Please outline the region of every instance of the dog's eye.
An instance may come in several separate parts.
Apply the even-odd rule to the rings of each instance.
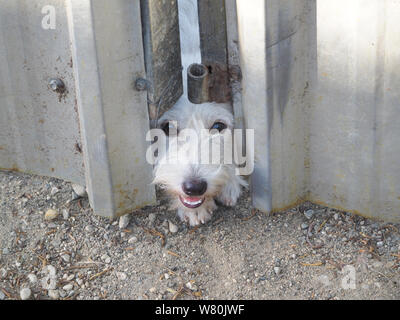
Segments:
[[[165,136],[174,135],[174,133],[177,133],[177,129],[174,125],[173,122],[168,121],[168,122],[163,123],[160,127],[164,132],[167,135]]]
[[[220,132],[227,128],[227,125],[221,122],[215,122],[211,128],[210,129],[210,130],[215,129],[219,131]]]

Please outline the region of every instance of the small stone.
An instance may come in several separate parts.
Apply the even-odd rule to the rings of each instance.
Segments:
[[[335,219],[333,220],[338,220],[339,218],[339,214],[337,213],[335,213],[333,217]]]
[[[126,280],[127,279],[127,275],[123,272],[117,272],[116,274],[118,279],[122,281]]]
[[[48,209],[45,214],[44,219],[48,221],[54,220],[59,215],[58,211],[57,211],[53,209]]]
[[[198,291],[198,287],[193,283],[190,281],[188,282],[187,282],[185,286],[192,291]]]
[[[70,215],[69,214],[69,210],[67,209],[63,209],[62,211],[63,219],[66,220],[68,219]]]
[[[86,188],[83,186],[76,184],[72,184],[72,188],[75,194],[79,197],[87,197],[87,195]]]
[[[276,275],[280,274],[281,270],[280,267],[275,267],[273,268]]]
[[[50,277],[56,277],[56,274],[57,272],[55,267],[51,265],[47,265],[47,269],[46,267],[47,273],[48,273]]]
[[[130,221],[130,215],[128,214],[126,214],[122,216],[119,219],[119,228],[121,229],[125,229],[128,225]]]
[[[73,288],[73,284],[68,284],[64,286],[63,285],[63,290],[67,291],[71,291]]]
[[[0,300],[4,300],[5,299],[5,295],[1,290],[0,292]]]
[[[51,276],[46,276],[41,280],[41,284],[43,288],[43,289],[47,290],[51,290],[56,289],[57,285],[57,280],[54,278],[49,277]]]
[[[34,274],[29,274],[27,277],[30,282],[30,283],[35,284],[37,281],[38,280],[36,275]]]
[[[377,247],[383,247],[384,243],[383,241],[379,241],[376,243]]]
[[[76,275],[72,274],[66,277],[67,282],[68,281],[72,281],[75,277],[75,276]]]
[[[136,236],[131,236],[133,237],[129,238],[128,242],[129,244],[136,243],[138,240]]]
[[[53,196],[59,192],[59,189],[56,187],[52,187],[51,191],[50,192],[51,195]]]
[[[70,263],[70,256],[67,254],[62,254],[61,256],[62,260],[63,260],[68,263],[69,261]]]
[[[111,262],[111,258],[106,254],[104,254],[101,256],[101,260],[108,264],[109,263]]]
[[[153,287],[149,289],[150,294],[151,293],[155,293],[156,292],[156,288],[154,287]]]
[[[26,300],[30,298],[31,294],[31,290],[28,288],[22,288],[20,292],[20,296],[21,300]]]
[[[59,296],[63,298],[66,297],[67,293],[63,290],[61,289],[57,292],[59,292]]]
[[[171,233],[175,233],[178,232],[178,226],[174,224],[170,221],[169,222],[169,230]]]
[[[154,223],[156,219],[156,214],[152,213],[151,212],[148,216],[149,221],[148,224],[150,225],[154,225]]]
[[[165,272],[164,277],[167,281],[170,277],[171,276],[167,273],[166,274]]]
[[[87,225],[85,228],[85,231],[88,232],[92,232],[93,231],[93,227],[91,225]]]
[[[310,226],[306,223],[302,223],[301,225],[301,229],[305,230],[306,229]]]
[[[59,291],[57,290],[48,290],[48,296],[53,299],[55,300],[59,298]]]
[[[311,219],[314,214],[314,210],[311,209],[306,211],[305,210],[304,214],[307,219]]]

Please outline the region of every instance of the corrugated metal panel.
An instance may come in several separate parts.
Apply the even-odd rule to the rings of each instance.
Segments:
[[[311,163],[310,198],[317,201],[359,212],[368,216],[380,217],[389,220],[399,220],[400,216],[400,69],[400,2],[393,0],[363,0],[341,1],[317,0],[317,54],[317,81],[315,89],[315,101],[310,110],[310,155]]]
[[[66,12],[63,1],[27,1],[19,0],[12,1],[0,0],[0,167],[4,168],[57,177],[85,185],[85,179],[82,155],[80,151],[81,143],[75,93],[75,88]],[[45,15],[41,12],[42,7],[50,4],[55,7],[57,28],[46,30],[42,28],[42,20]],[[63,80],[68,92],[62,96],[47,87],[50,78],[59,78]]]
[[[146,162],[145,154],[148,144],[145,139],[149,126],[146,92],[134,90],[135,79],[145,78],[144,61],[139,1],[113,0],[88,0],[10,1],[0,0],[0,167],[43,175],[53,176],[88,186],[89,200],[96,214],[114,217],[155,202],[155,190],[152,184],[152,166]],[[41,9],[47,6],[54,8],[56,25],[54,29],[44,29],[41,22],[48,12]],[[47,85],[51,78],[63,79],[67,89],[62,95],[50,90]]]
[[[317,0],[289,1],[255,1],[249,2],[238,0],[237,4],[241,62],[243,74],[243,104],[246,127],[255,129],[256,166],[252,178],[252,193],[255,207],[264,211],[279,210],[300,201],[309,200],[372,217],[393,221],[400,221],[400,110],[399,106],[400,64],[400,21],[400,2],[395,0],[341,1]]]

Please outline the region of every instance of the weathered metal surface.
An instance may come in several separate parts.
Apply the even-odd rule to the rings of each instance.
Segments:
[[[200,40],[202,63],[208,67],[209,71],[209,100],[220,103],[231,101],[231,92],[229,84],[229,79],[227,53],[227,30],[226,17],[225,0],[198,0],[198,8],[200,32]]]
[[[81,152],[81,141],[75,93],[75,88],[65,6],[62,0],[31,1],[17,0],[10,1],[0,0],[0,168],[21,171],[60,178],[80,184],[85,184],[83,160]],[[42,13],[42,8],[49,5],[55,7],[55,29],[43,29],[42,22],[48,12]],[[65,85],[64,91],[59,89],[53,91],[48,85],[51,78],[59,78]]]
[[[187,75],[188,97],[189,101],[195,104],[200,104],[209,101],[209,81],[208,83],[209,76],[207,67],[202,64],[198,64],[194,63],[189,66],[187,70]]]
[[[239,1],[237,3],[241,66],[243,74],[243,91],[242,98],[246,128],[255,128],[255,170],[251,179],[253,202],[256,208],[268,212],[282,209],[304,200],[309,200],[372,217],[392,221],[400,221],[400,142],[400,113],[399,104],[400,66],[399,41],[400,23],[397,18],[400,14],[400,3],[394,0],[346,1],[311,0],[297,1]]]
[[[255,159],[248,158],[249,161],[255,161],[254,172],[252,173],[250,186],[252,197],[252,205],[260,210],[271,211],[271,192],[269,151],[270,149],[267,102],[267,78],[266,73],[267,67],[266,62],[265,39],[266,34],[265,29],[265,4],[264,0],[252,0],[251,2],[245,1],[237,1],[238,30],[239,35],[241,67],[243,76],[242,87],[242,97],[244,124],[246,128],[255,129],[255,139],[254,143],[247,146],[249,150],[254,147],[254,152],[249,152],[255,155]]]
[[[315,93],[315,100],[309,111],[310,119],[310,133],[309,148],[311,173],[309,189],[311,199],[331,205],[389,221],[400,221],[400,55],[400,2],[395,0],[369,0],[335,1],[319,0],[317,4],[317,63]]]
[[[96,213],[108,217],[114,217],[155,202],[155,188],[151,185],[152,175],[152,166],[146,162],[145,156],[148,145],[145,138],[146,133],[149,129],[149,122],[146,97],[146,92],[134,90],[134,79],[145,77],[139,2],[120,0],[70,0],[67,1],[69,25],[72,46],[74,70],[76,74],[77,93],[82,135],[86,177],[91,205]]]
[[[177,1],[141,0],[141,13],[143,29],[143,41],[145,57],[146,77],[151,84],[148,89],[149,114],[151,119],[155,119],[160,116],[174,104],[183,93],[182,78],[182,66],[180,54],[179,27]]]

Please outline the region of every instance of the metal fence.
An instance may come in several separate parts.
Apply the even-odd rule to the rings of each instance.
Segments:
[[[251,177],[251,190],[254,207],[266,212],[276,211],[306,200],[389,221],[400,221],[400,37],[400,2],[396,0],[230,0],[220,1],[224,11],[207,9],[207,1],[200,1],[200,27],[203,58],[215,59],[221,71],[221,75],[240,66],[243,77],[240,83],[231,79],[233,106],[237,125],[255,129],[255,170]],[[179,74],[179,45],[177,35],[176,2],[125,0],[34,0],[0,0],[0,167],[43,175],[53,176],[88,186],[91,205],[97,214],[114,217],[155,202],[155,191],[151,183],[153,170],[144,158],[148,143],[145,138],[151,116],[171,105],[178,98],[182,82],[178,76],[172,85],[167,81],[172,72]],[[148,91],[138,91],[134,84],[137,79],[147,79]],[[220,29],[218,45],[210,44],[209,33]],[[167,31],[160,35],[161,25],[168,25]],[[51,20],[52,7],[55,13],[55,28]],[[168,99],[160,100],[164,94]]]

